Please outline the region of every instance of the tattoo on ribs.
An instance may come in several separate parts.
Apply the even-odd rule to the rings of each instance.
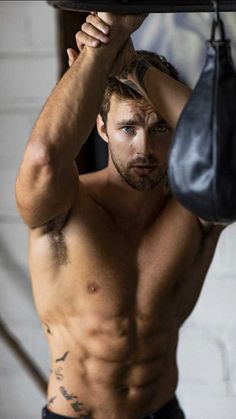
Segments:
[[[72,403],[71,406],[75,412],[79,412],[84,408],[82,407],[83,403],[75,402],[76,403]],[[92,419],[91,415],[88,414],[84,412],[79,415],[79,419]]]
[[[69,394],[65,388],[66,387],[61,386],[60,389],[61,393],[66,400],[71,400],[76,399],[79,397],[72,395],[74,394]]]
[[[67,352],[60,358],[56,359],[55,363],[56,362],[65,361],[66,358],[69,353],[69,351]]]
[[[77,401],[77,402],[71,404],[72,407],[75,412],[78,412],[82,410],[83,408],[83,403],[81,403]]]
[[[58,397],[56,396],[52,398],[48,401],[48,405],[53,404],[55,399]]]
[[[62,367],[58,367],[55,371],[56,379],[60,381],[62,381],[64,378],[63,372],[63,368]]]
[[[42,323],[46,326],[47,330],[47,333],[51,335],[52,335],[51,331],[49,327],[46,323]]]

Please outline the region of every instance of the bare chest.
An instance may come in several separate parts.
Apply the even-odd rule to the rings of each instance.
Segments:
[[[191,280],[196,281],[196,274],[199,264],[207,262],[198,257],[202,244],[198,226],[191,221],[187,222],[164,220],[160,223],[155,224],[141,236],[135,231],[128,236],[104,219],[91,219],[75,220],[60,234],[47,237],[42,244],[33,242],[30,263],[34,293],[39,312],[44,316],[46,312],[49,317],[58,317],[75,316],[80,312],[88,310],[101,313],[108,317],[117,314],[137,311],[148,318],[155,313],[173,311],[173,302],[190,290],[189,300],[194,300],[202,285],[203,275],[199,274],[197,279],[199,286],[191,288]]]

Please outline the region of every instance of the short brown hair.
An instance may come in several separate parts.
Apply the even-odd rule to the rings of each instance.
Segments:
[[[106,86],[100,111],[100,113],[105,124],[106,124],[107,120],[107,115],[110,109],[110,103],[111,97],[114,93],[121,98],[128,99],[141,99],[142,97],[140,94],[123,83],[120,82],[117,78],[113,77],[109,77]],[[137,62],[139,58],[138,56],[141,56],[159,70],[165,73],[176,80],[180,80],[177,70],[167,61],[165,57],[156,53],[149,51],[143,50],[136,51],[137,57]]]

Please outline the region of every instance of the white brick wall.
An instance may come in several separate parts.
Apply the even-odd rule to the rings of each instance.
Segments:
[[[234,254],[236,247],[235,223],[224,231],[219,242],[214,259],[209,272],[199,300],[191,316],[181,329],[181,337],[178,352],[178,361],[180,369],[180,381],[178,389],[178,393],[187,414],[187,419],[212,419],[235,418],[236,394],[236,364],[235,360],[236,351],[236,267]]]
[[[47,344],[35,310],[27,266],[27,231],[15,208],[14,187],[16,175],[31,128],[46,98],[57,81],[57,61],[55,15],[54,9],[48,6],[45,1],[0,1],[0,162],[0,285],[1,289],[0,298],[0,316],[24,348],[47,376],[49,369],[49,354]],[[0,419],[11,419],[15,417],[21,419],[40,419],[42,407],[45,403],[45,399],[28,374],[3,341],[1,339],[0,344]]]
[[[16,172],[31,128],[44,102],[57,80],[57,74],[55,17],[54,10],[43,1],[0,1],[0,180],[0,315],[24,347],[47,375],[49,368],[49,356],[46,341],[38,320],[33,301],[27,266],[27,232],[18,215],[15,207],[14,186]],[[236,226],[232,225],[223,234],[199,301],[192,315],[181,330],[178,357],[180,372],[180,380],[178,394],[189,419],[235,419],[236,415],[236,263],[235,255],[236,243]],[[209,31],[209,16],[182,16],[181,31],[175,29],[181,22],[181,15],[175,16],[166,15],[156,21],[152,15],[149,20],[151,37],[143,38],[140,42],[135,35],[136,46],[156,49],[171,58],[172,48],[176,53],[176,61],[181,64],[186,61],[186,51],[191,50],[191,59],[188,63],[189,80],[196,81],[200,70],[200,58],[204,57],[203,42]],[[0,340],[0,419],[40,419],[41,408],[45,401],[37,387],[4,343]],[[162,45],[154,42],[157,30],[165,35]],[[227,18],[231,35],[233,35],[232,23],[235,15],[229,14]],[[184,48],[179,48],[181,38]],[[190,38],[193,46],[188,46]],[[233,45],[236,44],[236,32]]]

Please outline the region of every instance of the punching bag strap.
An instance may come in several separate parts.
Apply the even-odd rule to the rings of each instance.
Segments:
[[[225,40],[225,33],[224,24],[221,18],[220,19],[219,4],[219,0],[212,0],[213,6],[214,6],[215,16],[212,27],[211,42],[217,41],[216,37],[217,33],[217,31],[220,35],[220,39],[217,39],[224,42]]]

